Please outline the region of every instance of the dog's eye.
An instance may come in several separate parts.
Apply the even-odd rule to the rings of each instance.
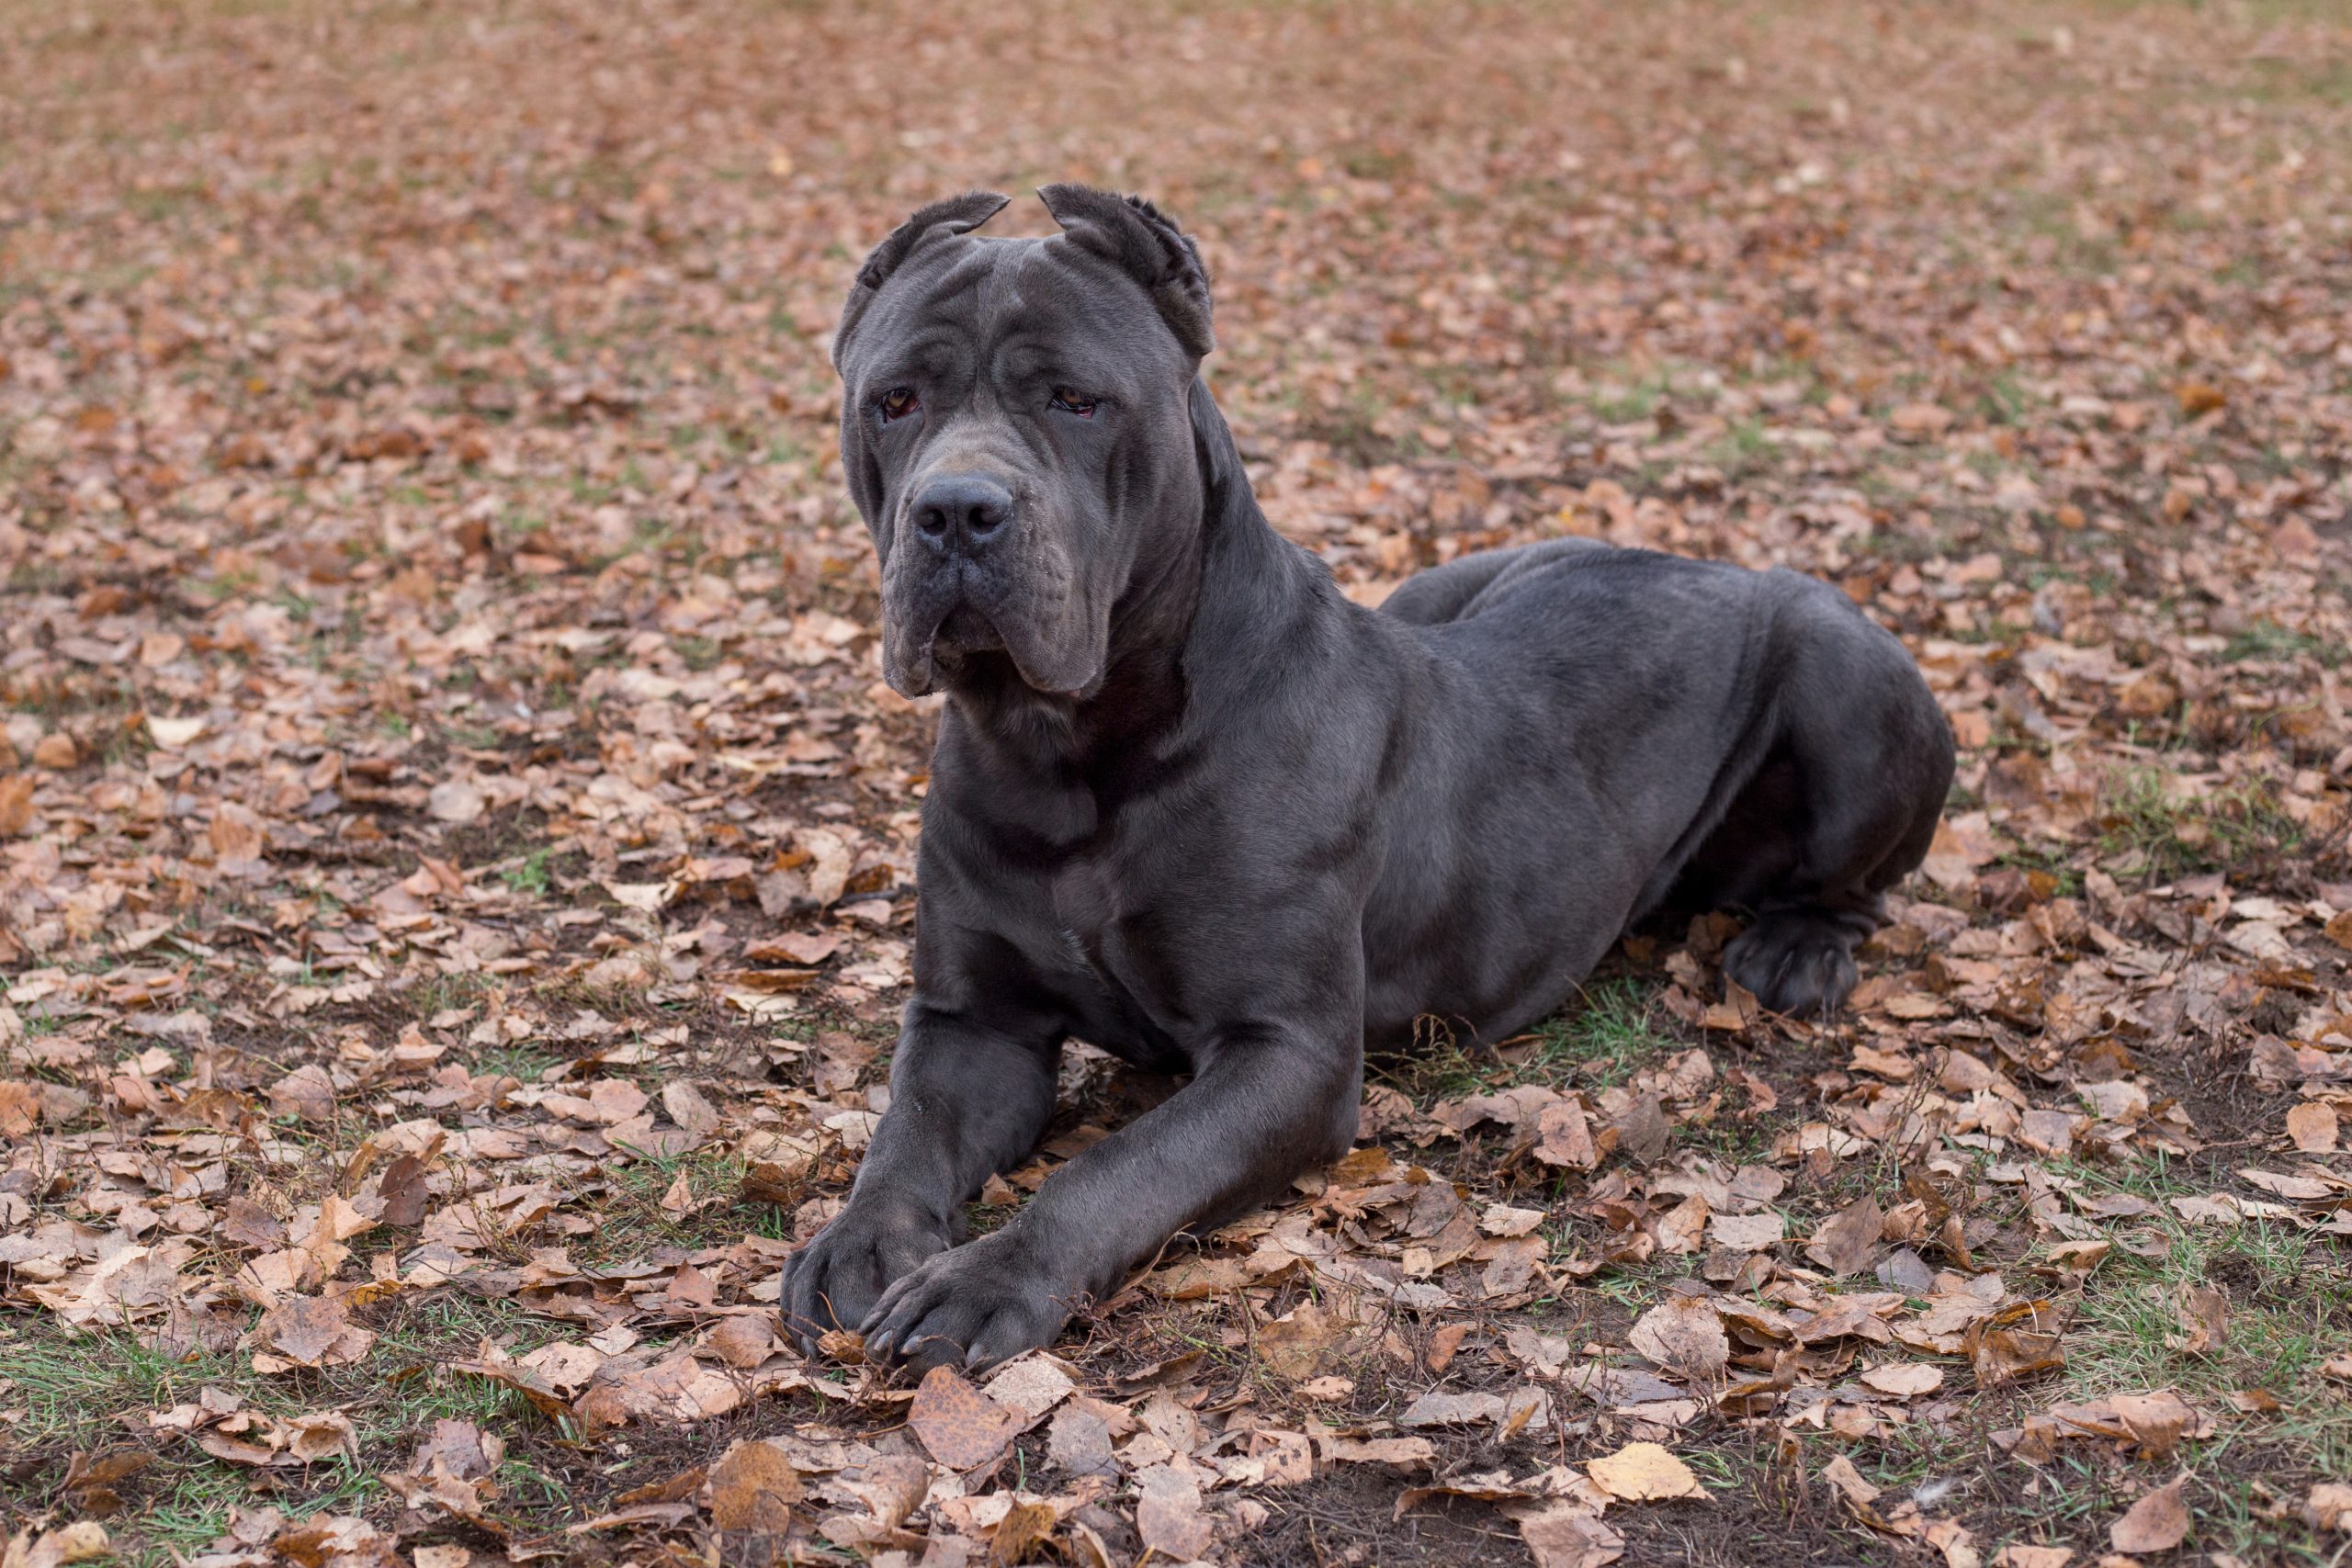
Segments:
[[[886,423],[902,418],[914,412],[920,405],[918,396],[912,389],[901,387],[891,389],[883,394],[877,404],[881,419]]]
[[[1076,389],[1067,386],[1057,386],[1052,389],[1052,403],[1055,408],[1083,417],[1091,417],[1097,408],[1097,400],[1087,397]]]

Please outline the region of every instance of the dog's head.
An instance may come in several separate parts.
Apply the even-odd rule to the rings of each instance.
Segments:
[[[844,388],[841,448],[849,487],[873,535],[880,562],[886,677],[910,696],[953,682],[978,658],[1001,652],[1032,689],[1084,697],[1101,684],[1113,647],[1112,609],[1135,584],[1148,581],[1194,543],[1204,496],[1188,400],[1200,362],[1213,345],[1207,278],[1193,243],[1147,201],[1061,184],[1038,192],[1063,232],[1047,239],[982,239],[970,232],[1007,205],[1003,196],[978,192],[922,208],[871,253],[853,285],[832,350]]]

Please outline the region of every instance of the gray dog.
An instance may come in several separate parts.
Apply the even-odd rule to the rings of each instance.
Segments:
[[[1193,243],[1148,202],[1065,184],[1038,193],[1063,232],[1046,240],[972,236],[1007,198],[978,192],[921,209],[872,253],[855,277],[837,335],[843,469],[879,555],[886,676],[901,694],[947,693],[922,821],[915,981],[892,1066],[892,1095],[843,1211],[786,1267],[781,1305],[802,1341],[836,1325],[861,1329],[872,1358],[982,1366],[1041,1345],[1178,1231],[1235,1217],[1351,1146],[1366,1049],[1409,1046],[1420,1019],[1492,1041],[1554,1010],[1631,923],[1654,911],[1733,907],[1753,914],[1724,967],[1770,1009],[1812,1015],[1837,1009],[1858,978],[1852,951],[1882,919],[1882,894],[1924,858],[1954,768],[1951,732],[1900,643],[1822,582],[1566,539],[1466,558],[1413,578],[1374,613],[1342,597],[1323,563],[1269,527],[1198,367],[1212,348],[1209,284]],[[963,1204],[1030,1153],[1053,1111],[1060,1044],[1075,1035],[1189,1085],[1072,1160],[1002,1229],[960,1246]]]

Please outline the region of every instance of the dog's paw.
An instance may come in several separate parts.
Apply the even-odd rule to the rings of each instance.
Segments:
[[[778,1301],[785,1328],[806,1350],[813,1354],[819,1336],[836,1328],[854,1328],[868,1315],[888,1288],[947,1248],[951,1239],[944,1230],[883,1212],[862,1213],[854,1205],[838,1215],[819,1235],[785,1262]]]
[[[861,1325],[869,1359],[882,1361],[899,1360],[919,1371],[944,1364],[980,1369],[1051,1343],[1078,1303],[1025,1253],[1018,1238],[998,1232],[936,1257],[891,1286]]]
[[[1767,1010],[1795,1017],[1816,1018],[1834,1015],[1859,981],[1858,970],[1851,954],[1857,938],[1849,925],[1831,915],[1788,909],[1763,916],[1726,947],[1722,964],[1727,976],[1754,994]]]

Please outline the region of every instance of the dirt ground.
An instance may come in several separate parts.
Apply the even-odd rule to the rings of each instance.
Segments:
[[[456,1568],[473,1562],[1295,1564],[2339,1563],[2352,1549],[2352,17],[2328,0],[1588,4],[634,0],[0,0],[0,1561]],[[1365,601],[1462,550],[1567,533],[1828,577],[1917,652],[1963,748],[1945,829],[1834,1025],[1760,1017],[1715,968],[1729,919],[1636,934],[1539,1031],[1373,1065],[1362,1147],[1286,1206],[1183,1247],[984,1387],[797,1356],[773,1337],[775,1267],[837,1204],[879,1108],[914,935],[911,880],[932,715],[879,682],[869,551],[838,473],[827,338],[856,258],[926,199],[1074,178],[1148,193],[1199,236],[1218,290],[1212,378],[1271,517]],[[1166,1089],[1074,1047],[1048,1145],[972,1208],[983,1230],[1100,1130]],[[1045,231],[1025,195],[996,228]]]

